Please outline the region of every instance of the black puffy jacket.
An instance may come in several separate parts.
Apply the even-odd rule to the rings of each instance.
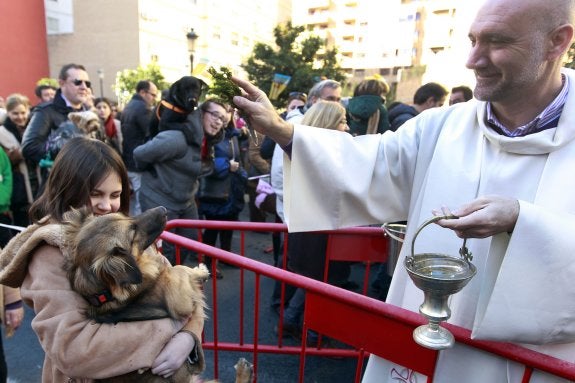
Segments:
[[[121,126],[123,138],[123,144],[122,157],[129,171],[141,171],[136,165],[133,156],[133,152],[135,148],[145,143],[149,135],[149,128],[153,111],[147,105],[144,99],[138,94],[134,94],[132,98],[123,111],[121,117]]]
[[[55,96],[54,101],[41,104],[35,107],[30,121],[24,133],[22,140],[22,148],[23,156],[28,160],[36,164],[45,157],[46,151],[46,143],[51,132],[59,127],[63,122],[68,120],[68,114],[75,111],[74,109],[66,105],[66,101],[62,98],[60,89],[58,89]]]

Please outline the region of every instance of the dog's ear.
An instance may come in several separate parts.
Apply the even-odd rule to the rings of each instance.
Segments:
[[[196,77],[190,76],[191,84],[194,84],[190,88],[190,92],[188,102],[196,108],[202,95],[208,88],[204,81]]]
[[[186,88],[184,83],[185,81],[185,76],[175,82],[171,85],[168,91],[167,100],[180,108],[185,109],[185,94]]]
[[[149,209],[141,214],[133,218],[133,224],[136,231],[136,234],[133,241],[133,245],[136,245],[142,251],[151,245],[160,236],[164,229],[167,219],[167,212],[163,205],[152,209]]]
[[[68,115],[68,119],[73,122],[76,126],[79,126],[82,121],[82,116],[80,112],[70,112]]]
[[[93,216],[91,209],[87,207],[83,207],[78,209],[73,208],[63,214],[64,228],[64,239],[66,243],[71,244],[70,241],[77,238],[77,234],[88,219],[88,218]]]
[[[64,222],[73,224],[77,225],[81,225],[85,222],[88,217],[93,216],[91,209],[87,207],[82,207],[77,209],[76,208],[72,208],[68,211],[63,214],[63,218]]]

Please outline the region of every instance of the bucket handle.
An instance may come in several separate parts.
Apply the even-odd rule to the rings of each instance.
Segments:
[[[385,231],[383,232],[391,238],[401,243],[403,243],[404,239],[396,235],[397,234],[394,233],[399,231],[394,229],[397,228],[404,228],[407,226],[404,224],[394,224],[386,222],[380,227]]]
[[[457,219],[460,217],[453,215],[445,215],[441,216],[435,216],[429,219],[420,225],[417,230],[412,241],[411,252],[411,257],[413,261],[415,254],[414,248],[415,244],[415,241],[420,232],[427,226],[440,220],[445,219]],[[470,263],[473,257],[471,251],[470,253],[466,246],[467,237],[463,241],[462,247],[459,250],[459,254],[461,258]]]

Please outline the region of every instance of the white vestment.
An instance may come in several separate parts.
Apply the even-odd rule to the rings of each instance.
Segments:
[[[502,137],[484,124],[486,103],[474,100],[445,109],[431,109],[404,124],[397,132],[355,137],[336,131],[295,126],[291,161],[284,155],[284,210],[290,231],[306,231],[407,220],[408,226],[405,241],[390,289],[387,302],[417,312],[424,295],[413,284],[403,266],[403,258],[410,253],[413,236],[418,226],[432,216],[432,210],[447,206],[453,210],[481,196],[498,195],[516,198],[520,201],[520,212],[514,231],[483,239],[469,239],[467,243],[478,273],[463,290],[450,298],[451,317],[448,322],[470,329],[474,338],[512,342],[575,363],[575,170],[575,88],[570,90],[558,126],[535,134],[517,138]],[[441,383],[520,382],[523,367],[462,345],[440,352],[434,382]],[[429,252],[447,254],[457,257],[462,241],[450,230],[431,224],[420,233],[415,244],[415,253]],[[362,382],[396,382],[391,375],[392,364],[372,355]],[[536,372],[531,383],[564,381]],[[572,88],[575,83],[575,71],[563,70]]]

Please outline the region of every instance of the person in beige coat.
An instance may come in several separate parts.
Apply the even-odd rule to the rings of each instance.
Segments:
[[[152,373],[167,378],[186,362],[192,370],[200,364],[189,358],[198,354],[203,321],[176,322],[170,319],[102,324],[87,319],[84,313],[88,304],[86,300],[71,289],[66,273],[63,269],[64,257],[61,229],[58,224],[63,220],[62,216],[68,209],[90,206],[94,214],[102,215],[114,212],[121,212],[127,215],[129,211],[129,183],[126,169],[119,155],[109,146],[99,141],[82,138],[74,138],[67,143],[57,157],[42,195],[31,207],[30,214],[33,224],[13,239],[0,254],[0,283],[15,287],[20,286],[23,301],[35,310],[32,326],[37,335],[45,354],[42,376],[42,382],[91,382],[95,379],[113,377],[143,368],[151,368]]]

